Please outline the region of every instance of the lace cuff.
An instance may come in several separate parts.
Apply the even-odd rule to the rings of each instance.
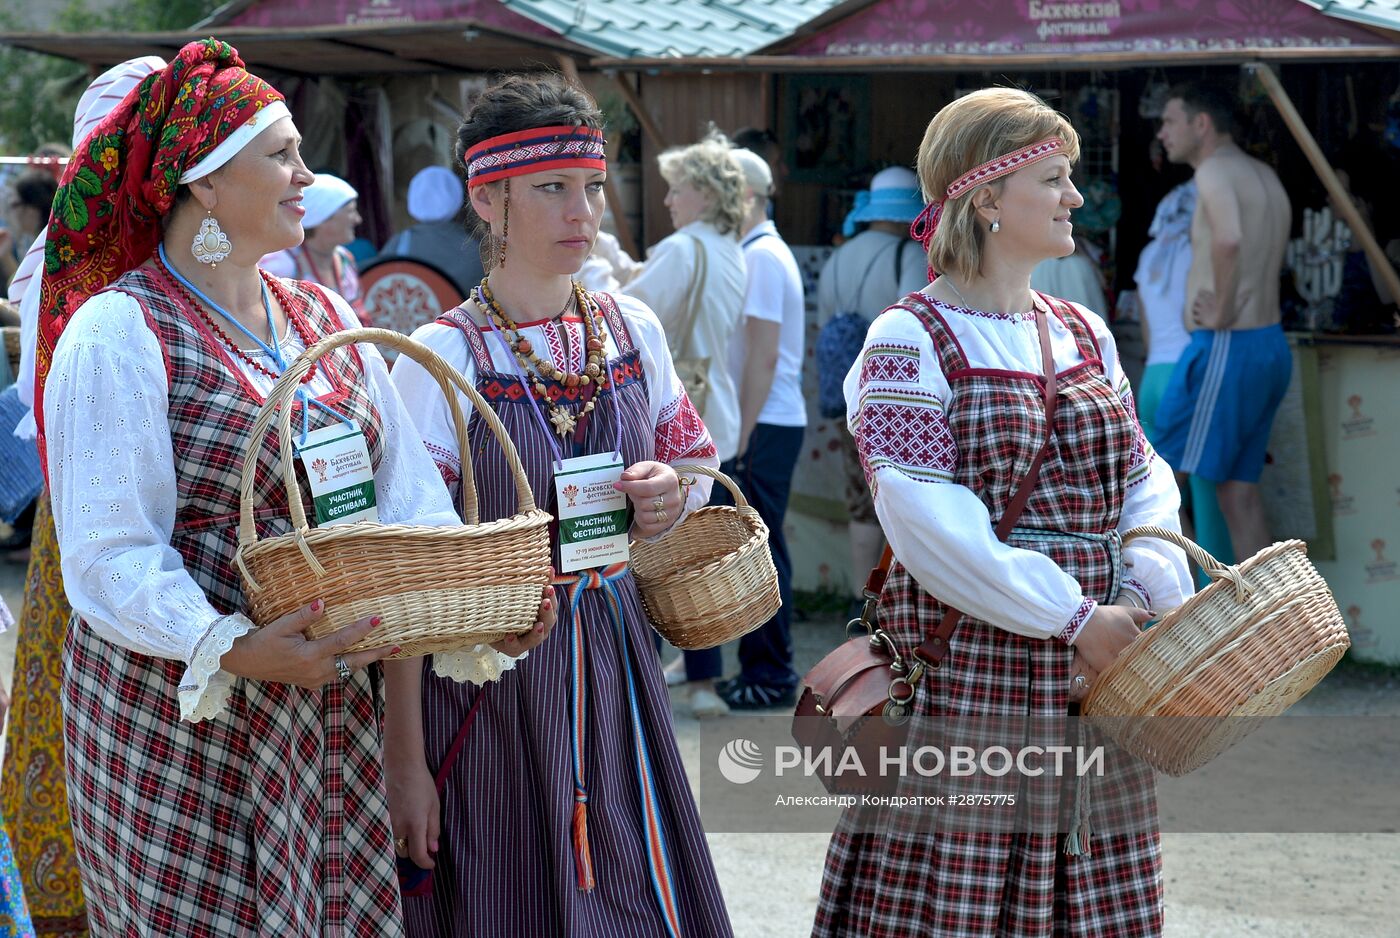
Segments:
[[[433,671],[435,675],[451,679],[459,683],[468,682],[479,685],[498,680],[505,672],[513,669],[519,661],[528,656],[528,651],[514,658],[496,651],[488,645],[477,645],[457,651],[433,654]]]
[[[188,666],[181,679],[178,694],[182,720],[194,723],[214,717],[223,711],[235,679],[233,675],[220,669],[221,658],[231,647],[235,640],[256,628],[250,619],[240,614],[217,617],[196,644]]]

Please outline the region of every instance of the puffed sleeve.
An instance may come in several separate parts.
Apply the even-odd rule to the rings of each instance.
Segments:
[[[168,386],[162,351],[136,299],[117,291],[94,296],[78,310],[58,343],[44,393],[49,475],[65,590],[72,607],[96,636],[137,653],[186,662],[178,691],[182,719],[195,722],[222,712],[234,678],[219,668],[220,658],[254,624],[242,615],[220,615],[187,571],[182,556],[171,544],[177,506],[176,476],[168,415]]]
[[[615,296],[633,340],[638,347],[648,383],[650,421],[653,427],[654,459],[672,466],[701,465],[717,469],[720,464],[716,447],[702,419],[690,400],[675,370],[663,328],[655,315],[645,304],[627,296]],[[682,513],[668,531],[676,528],[689,512],[708,503],[712,482],[707,476],[697,476],[689,491]]]
[[[928,593],[972,616],[1017,634],[1072,642],[1096,606],[1075,580],[1044,554],[1013,547],[997,539],[986,507],[971,490],[955,481],[960,455],[945,410],[950,391],[927,333],[911,313],[894,308],[879,316],[871,326],[861,355],[845,379],[849,425],[855,438],[881,526],[897,558]]]
[[[1114,337],[1102,319],[1078,306],[1093,329],[1104,361],[1105,376],[1115,388],[1134,426],[1135,438],[1127,478],[1127,488],[1118,530],[1125,533],[1135,527],[1153,525],[1180,533],[1180,493],[1171,469],[1154,451],[1139,424],[1132,389],[1123,369]],[[1133,594],[1143,607],[1160,612],[1176,606],[1195,592],[1185,554],[1181,549],[1167,542],[1152,538],[1131,541],[1124,549],[1122,589]]]
[[[432,461],[450,493],[450,504],[455,506],[461,497],[461,455],[448,401],[437,382],[419,363],[403,354],[396,361],[390,378],[398,393],[409,408],[422,443],[419,448]],[[435,674],[458,681],[480,684],[496,680],[527,656],[527,652],[516,658],[499,653],[487,645],[475,645],[458,651],[437,653],[432,657]],[[468,383],[475,383],[475,365],[460,331],[450,326],[430,322],[415,331],[412,338],[432,349],[463,375]],[[465,396],[458,396],[465,417],[470,421],[473,410]],[[453,523],[461,522],[453,508]]]

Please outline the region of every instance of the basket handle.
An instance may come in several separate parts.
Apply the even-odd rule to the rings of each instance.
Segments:
[[[1213,580],[1227,580],[1234,585],[1237,600],[1243,602],[1250,596],[1251,588],[1237,568],[1222,563],[1199,545],[1177,532],[1156,525],[1146,525],[1133,528],[1123,534],[1122,541],[1125,546],[1133,540],[1140,538],[1152,538],[1165,540],[1183,549],[1201,568]]]
[[[699,465],[684,464],[671,467],[677,472],[678,476],[684,474],[697,474],[707,476],[723,485],[733,496],[736,506],[742,508],[748,508],[749,504],[738,486],[730,477],[716,469],[707,466]]]
[[[389,347],[417,361],[438,383],[450,406],[462,464],[462,510],[468,524],[478,524],[477,495],[467,435],[467,425],[453,387],[466,396],[499,443],[514,477],[519,512],[529,512],[537,508],[516,447],[494,411],[463,377],[427,346],[394,331],[372,328],[344,330],[323,339],[301,353],[274,384],[249,435],[241,476],[238,565],[252,589],[259,589],[242,559],[244,549],[258,541],[253,518],[252,495],[258,452],[273,420],[277,418],[283,477],[297,545],[317,576],[327,575],[304,540],[308,528],[294,467],[290,421],[292,408],[287,404],[317,360],[334,350],[353,343],[367,342]]]

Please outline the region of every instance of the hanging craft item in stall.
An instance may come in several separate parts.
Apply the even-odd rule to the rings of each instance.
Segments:
[[[1286,249],[1285,263],[1292,272],[1296,289],[1307,305],[1308,328],[1315,328],[1341,287],[1346,253],[1351,244],[1352,236],[1349,227],[1334,215],[1329,205],[1316,209],[1304,209],[1302,235],[1290,241]]]

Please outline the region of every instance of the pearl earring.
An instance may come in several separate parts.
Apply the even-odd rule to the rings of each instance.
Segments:
[[[216,219],[209,213],[202,223],[199,231],[193,240],[191,247],[192,254],[197,261],[215,267],[230,256],[232,248],[230,240],[220,227]]]
[[[1001,226],[999,220],[994,220],[990,225],[990,232],[994,234],[999,232]]]

